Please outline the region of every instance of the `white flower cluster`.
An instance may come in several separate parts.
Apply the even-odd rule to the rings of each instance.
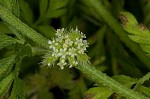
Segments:
[[[81,32],[77,29],[74,30],[72,29],[68,31],[63,28],[61,29],[57,29],[56,34],[55,33],[56,37],[57,38],[53,38],[53,39],[48,41],[49,46],[50,50],[50,54],[47,56],[49,57],[47,61],[48,66],[50,66],[54,64],[56,60],[57,61],[58,60],[57,66],[58,64],[62,70],[63,68],[64,70],[64,66],[69,66],[70,68],[74,66],[78,65],[78,60],[81,58],[77,56],[79,55],[87,58],[84,58],[88,60],[87,55],[83,52],[85,52],[87,47],[88,47],[88,44],[86,40],[82,40],[87,37]]]

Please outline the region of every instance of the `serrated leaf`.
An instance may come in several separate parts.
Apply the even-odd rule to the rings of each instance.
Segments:
[[[113,76],[113,80],[114,79],[120,83],[128,87],[128,88],[132,87],[132,85],[136,84],[138,80],[139,79],[135,79],[128,76],[122,75],[116,75],[118,76]]]
[[[90,88],[85,94],[85,98],[83,99],[108,99],[113,93],[113,91],[108,89],[104,87],[92,87],[94,88]]]
[[[20,11],[19,4],[18,0],[2,0],[2,4],[8,9],[9,9],[18,19],[20,15]],[[24,36],[17,30],[10,25],[4,21],[3,21],[10,30],[20,39],[20,43],[24,43]]]
[[[29,25],[33,23],[33,14],[31,9],[27,2],[26,2],[23,0],[19,0],[20,4],[21,13],[20,13],[22,18],[26,21],[24,22],[27,22]],[[42,0],[42,1],[43,1],[44,0]]]
[[[10,87],[15,77],[15,75],[13,71],[11,74],[10,74],[4,79],[0,82],[0,96],[6,95],[5,94]]]
[[[123,85],[128,86],[126,87],[130,88],[134,85],[138,83],[138,79],[132,78],[128,76],[123,75],[119,75],[111,77]],[[150,93],[150,88],[146,87],[142,85],[140,85],[135,89],[135,86],[134,89],[135,90],[142,93],[149,97],[150,96],[149,91]],[[98,83],[98,86],[102,86],[104,85],[99,85]],[[147,79],[147,74],[146,76],[146,81]],[[149,75],[148,73],[148,77],[149,79]],[[145,81],[145,77],[144,75],[144,79]],[[142,77],[142,81],[143,83],[143,79]],[[109,90],[108,88],[107,90]],[[119,95],[119,97],[120,97],[120,96]],[[100,99],[101,99],[101,98],[100,97]],[[118,98],[117,97],[117,99],[118,99]],[[121,99],[122,99],[122,98],[121,97]]]
[[[129,35],[129,38],[133,40],[138,43],[143,44],[147,44],[145,45],[150,44],[150,38],[146,38],[141,36],[131,35]]]
[[[15,59],[15,55],[13,55],[11,56],[6,58],[0,59],[0,81],[11,72]]]
[[[7,34],[1,33],[0,34],[0,49],[1,49],[8,46],[12,44],[15,44],[17,41],[11,37],[6,35]]]
[[[122,12],[120,16],[121,19],[123,24],[123,28],[128,32],[129,32],[129,38],[131,39],[137,43],[139,43],[141,47],[143,50],[144,51],[148,53],[150,53],[150,46],[149,48],[150,44],[150,31],[146,26],[142,24],[138,24],[138,23],[135,17],[130,13],[126,12]]]
[[[146,53],[150,53],[150,46],[146,44],[140,44],[140,45],[144,52],[145,51]]]
[[[21,80],[22,79],[16,78],[13,85],[13,90],[12,88],[11,94],[9,98],[10,99],[25,99],[25,83]]]

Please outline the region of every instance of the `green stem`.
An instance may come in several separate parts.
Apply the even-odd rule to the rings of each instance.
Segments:
[[[94,66],[92,66],[88,64],[85,64],[81,66],[77,66],[75,67],[84,73],[87,74],[88,77],[94,81],[95,81],[102,84],[103,85],[114,91],[119,94],[125,97],[132,99],[149,99],[149,98],[141,94],[126,87],[116,81],[103,73],[102,72],[95,69]]]
[[[45,48],[48,48],[48,40],[42,36],[42,35],[38,33],[34,30],[24,23],[22,22],[11,13],[13,12],[11,12],[6,8],[0,4],[0,17],[3,18],[1,19],[5,21],[13,27],[15,28],[19,31],[24,35],[26,36],[37,43],[38,44]]]
[[[126,45],[127,46],[128,46],[133,53],[144,63],[149,70],[150,70],[150,63],[149,59],[141,49],[138,45],[128,38],[127,34],[121,27],[118,21],[114,18],[112,14],[108,11],[107,10],[101,3],[99,0],[88,0],[89,3],[90,5],[91,3],[92,8],[96,11],[100,18],[101,16],[104,20],[116,34]],[[87,1],[87,0],[85,1],[86,3]]]

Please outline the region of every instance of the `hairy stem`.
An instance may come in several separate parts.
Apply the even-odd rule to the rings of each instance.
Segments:
[[[48,46],[48,40],[42,36],[42,35],[38,33],[27,25],[19,20],[19,19],[14,16],[12,12],[11,12],[6,8],[0,4],[0,17],[3,18],[1,19],[5,21],[13,27],[17,29],[19,31],[24,35],[26,36],[37,43],[38,44],[45,48],[48,48],[49,44]]]
[[[92,8],[96,11],[98,15],[104,19],[104,20],[110,27],[115,33],[126,45],[127,46],[128,46],[133,53],[144,63],[146,67],[150,70],[150,63],[149,59],[141,49],[138,45],[131,40],[130,40],[126,34],[127,34],[121,27],[118,21],[114,18],[112,14],[108,11],[107,10],[101,3],[99,0],[85,0],[86,3],[88,1],[90,5],[91,3]]]
[[[119,94],[127,98],[134,99],[149,99],[149,98],[141,94],[126,87],[116,81],[103,73],[100,71],[95,69],[94,66],[92,66],[88,64],[83,64],[85,65],[75,67],[84,73],[91,79],[94,81],[95,81],[102,84],[103,85],[114,91]]]

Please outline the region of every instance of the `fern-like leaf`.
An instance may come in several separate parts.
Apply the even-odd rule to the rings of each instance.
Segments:
[[[139,24],[136,19],[131,13],[127,12],[121,12],[120,17],[121,20],[123,24],[122,24],[125,31],[126,31],[130,34],[128,34],[129,38],[136,42],[136,43],[140,44],[140,45],[143,50],[144,51],[149,54],[150,52],[150,29],[143,24]]]

